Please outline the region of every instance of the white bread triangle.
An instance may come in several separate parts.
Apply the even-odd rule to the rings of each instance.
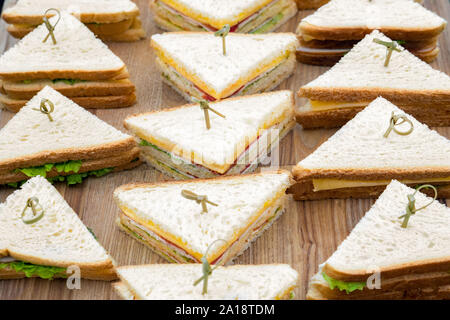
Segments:
[[[118,274],[123,283],[129,290],[125,297],[129,298],[133,295],[136,299],[157,300],[240,300],[268,300],[289,298],[289,294],[297,284],[298,278],[298,273],[288,265],[238,265],[226,267],[218,267],[208,279],[208,294],[202,295],[202,281],[196,287],[192,284],[202,276],[202,264],[166,264],[161,265],[126,266],[118,268]]]
[[[3,17],[8,23],[32,23],[37,21],[41,22],[45,12],[48,8],[53,8],[70,13],[79,18],[84,23],[92,22],[103,23],[112,23],[132,17],[138,14],[139,10],[134,2],[129,0],[96,0],[94,1],[88,0],[19,0],[15,5],[4,10]],[[54,12],[49,12],[49,14],[54,14]]]
[[[410,29],[416,30],[440,27],[446,24],[445,20],[416,2],[411,0],[333,0],[318,9],[317,11],[303,19],[300,25],[307,23],[319,28],[321,27],[332,28],[357,28],[380,29],[384,28],[389,29],[400,29],[406,32]]]
[[[57,43],[54,45],[50,37],[46,42],[42,42],[49,32],[44,23],[31,32],[0,57],[0,76],[7,77],[18,77],[22,74],[30,79],[48,78],[52,75],[62,78],[71,78],[89,80],[107,78],[123,69],[125,65],[122,60],[118,57],[82,23],[71,15],[65,12],[61,12],[61,19],[55,28],[54,33]],[[51,24],[54,25],[58,17],[55,16],[49,19]]]
[[[74,265],[89,269],[106,268],[112,268],[112,262],[106,251],[98,242],[59,193],[45,178],[38,176],[26,182],[23,186],[8,197],[4,203],[0,204],[0,254],[10,256],[18,260],[40,265],[63,267]],[[44,212],[43,218],[33,224],[26,224],[21,220],[21,215],[26,205],[27,200],[32,197],[37,197]],[[29,209],[26,216],[32,216]]]
[[[398,115],[406,114],[393,104],[383,98],[379,97],[371,103],[311,154],[299,163],[294,171],[313,170],[363,170],[400,169],[405,170],[418,169],[445,169],[450,172],[450,141],[409,115],[406,116],[414,124],[414,131],[408,135],[399,135],[392,131],[387,138],[382,137],[388,128],[392,112]],[[396,128],[401,131],[409,130],[408,124]]]
[[[294,52],[299,42],[293,33],[273,33],[257,35],[230,33],[226,38],[227,55],[223,55],[222,42],[221,38],[214,36],[214,33],[200,32],[172,32],[153,35],[151,43],[159,55],[163,54],[166,60],[180,73],[201,88],[205,86],[209,89],[207,93],[218,99],[222,99],[234,84],[242,82],[235,90],[239,88],[260,74],[262,69],[273,63],[277,59]]]
[[[236,158],[244,151],[248,144],[254,141],[262,131],[281,121],[293,119],[294,105],[293,92],[285,90],[237,98],[227,99],[214,103],[210,103],[211,108],[226,116],[225,119],[209,111],[211,129],[206,129],[204,113],[198,104],[194,104],[128,117],[125,121],[125,126],[139,137],[150,142],[157,140],[171,147],[167,150],[186,157],[190,159],[192,152],[197,155],[201,155],[202,164],[215,164],[219,166],[230,165],[234,163]]]
[[[120,150],[132,148],[134,144],[132,137],[121,132],[100,119],[51,88],[47,86],[34,97],[0,130],[0,168],[11,167],[16,168],[19,163],[23,164],[37,160],[47,159],[47,163],[60,162],[70,160],[79,160],[85,158],[97,158],[106,151],[114,149]],[[53,121],[49,120],[48,116],[33,108],[39,109],[42,98],[53,102],[54,110],[51,114]],[[70,158],[76,153],[78,159]]]
[[[450,219],[450,209],[437,201],[412,215],[406,228],[401,227],[403,219],[398,218],[405,214],[408,203],[408,195],[413,194],[415,190],[404,185],[394,179],[371,208],[354,228],[350,234],[326,262],[324,268],[325,273],[334,279],[341,279],[350,276],[367,276],[374,272],[375,267],[387,278],[389,273],[405,274],[411,272],[415,268],[425,267],[422,271],[448,271],[450,260],[450,235],[449,231]],[[415,195],[417,209],[424,206],[433,199],[418,191]]]
[[[300,93],[310,98],[317,91],[322,91],[328,98],[323,100],[333,101],[333,96],[339,95],[340,89],[356,91],[363,90],[375,92],[383,96],[383,91],[387,90],[392,94],[406,95],[412,93],[432,96],[434,94],[450,95],[450,77],[446,74],[433,68],[400,46],[401,52],[393,51],[388,67],[384,67],[386,52],[386,47],[372,41],[375,37],[384,41],[392,41],[377,30],[375,30],[356,45],[334,67],[301,88]],[[341,95],[340,100],[345,100],[345,95]]]
[[[267,208],[273,205],[284,196],[286,190],[291,184],[291,177],[289,172],[280,170],[275,172],[264,172],[257,174],[237,176],[230,176],[226,178],[182,181],[151,184],[132,184],[119,187],[114,191],[114,199],[117,205],[133,220],[145,226],[157,226],[160,236],[173,238],[199,257],[203,256],[210,245],[218,239],[222,239],[226,242],[218,242],[208,251],[208,259],[214,260],[222,250],[231,246]],[[181,190],[188,190],[200,195],[205,195],[218,206],[207,205],[208,213],[202,213],[202,206],[195,201],[184,198],[181,194]]]

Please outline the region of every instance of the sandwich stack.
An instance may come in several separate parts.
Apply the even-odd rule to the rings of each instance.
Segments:
[[[335,198],[364,198],[377,197],[392,179],[396,179],[413,186],[423,183],[431,183],[437,186],[439,197],[450,197],[450,141],[404,112],[388,101],[380,97],[358,114],[335,134],[310,155],[296,165],[292,171],[297,184],[290,189],[296,200]],[[393,120],[397,125],[391,126]]]
[[[437,57],[439,50],[437,44],[437,40],[447,24],[445,20],[412,0],[332,0],[314,13],[301,21],[297,29],[297,33],[301,44],[297,52],[297,57],[300,62],[318,65],[334,65],[343,56],[359,41],[374,30],[379,30],[394,40],[400,41],[406,49],[426,62],[431,62]]]
[[[4,203],[0,204],[0,279],[12,279],[28,277],[39,277],[45,279],[66,278],[75,272],[79,271],[82,278],[98,280],[113,280],[117,278],[113,261],[91,232],[82,222],[77,215],[53,186],[44,177],[34,177],[24,184],[21,189],[16,191],[8,197]]]
[[[54,15],[55,11],[46,11],[50,8],[68,12],[76,17],[83,23],[97,36],[105,41],[136,41],[144,38],[145,34],[139,18],[139,9],[133,1],[129,0],[98,0],[94,1],[86,0],[18,0],[15,5],[4,10],[2,17],[9,25],[7,29],[12,36],[18,38],[22,38],[32,31],[42,23],[44,16],[48,18]]]
[[[141,158],[160,171],[171,177],[178,179],[207,178],[252,172],[257,168],[258,164],[266,160],[282,138],[288,133],[295,124],[294,113],[294,100],[292,91],[278,91],[256,95],[232,98],[209,104],[211,108],[221,115],[208,111],[209,130],[205,121],[205,115],[199,104],[192,104],[179,107],[130,116],[125,121],[125,127],[130,130],[137,139],[141,150]]]
[[[127,69],[123,61],[108,49],[84,24],[68,13],[61,12],[59,16],[55,16],[49,19],[49,23],[54,26],[53,34],[56,43],[53,42],[52,37],[45,24],[40,25],[7,51],[0,58],[0,68],[1,88],[0,103],[11,111],[16,112],[41,89],[48,85],[70,98],[80,105],[87,108],[104,108],[127,107],[133,105],[136,99],[134,84],[130,81]],[[43,40],[47,37],[47,42]]]
[[[311,280],[307,296],[311,299],[450,299],[450,241],[448,229],[450,222],[450,209],[429,197],[394,180],[393,180],[380,197],[333,254],[322,266],[318,273]],[[405,215],[411,206],[418,211],[413,211],[405,226]],[[410,203],[415,200],[415,205]]]
[[[225,39],[225,47],[221,38],[207,32],[172,32],[168,33],[152,35],[151,45],[157,54],[156,62],[165,83],[172,87],[186,99],[190,101],[192,97],[213,101],[231,97],[270,91],[275,88],[292,74],[296,65],[295,52],[298,42],[295,35],[291,33],[274,33],[255,35],[231,33]]]
[[[118,222],[120,228],[135,239],[144,244],[169,261],[177,263],[201,263],[203,257],[211,264],[224,265],[230,262],[245,251],[255,239],[261,235],[284,211],[286,196],[285,191],[291,184],[291,176],[286,170],[256,174],[212,179],[157,183],[130,184],[119,187],[114,193],[114,198],[121,211]]]
[[[106,123],[49,87],[45,87],[22,108],[0,131],[0,185],[6,185],[16,187],[29,178],[38,175],[45,177],[51,181],[65,181],[69,184],[81,183],[83,179],[89,176],[102,176],[111,172],[135,167],[140,164],[139,158],[139,151],[133,138],[119,131]]]
[[[194,282],[202,276],[202,265],[198,264],[170,265],[158,265],[127,266],[118,268],[118,274],[120,278],[120,282],[113,283],[113,286],[121,297],[127,300],[274,300],[289,299],[293,297],[293,291],[298,280],[298,273],[287,265],[236,265],[227,267],[219,266],[208,278],[207,293],[203,294],[201,285],[193,286]]]
[[[249,33],[264,33],[273,31],[293,17],[297,12],[297,8],[294,0],[227,0],[223,1],[211,0],[150,0],[150,6],[154,14],[154,19],[157,25],[161,28],[168,31],[205,31],[214,32],[220,29],[227,24],[230,26],[230,32]]]
[[[391,55],[386,66],[388,52],[386,46],[373,41],[381,41],[389,45],[394,42],[378,31],[374,31],[360,42],[334,66],[316,79],[301,87],[298,95],[309,100],[298,110],[297,120],[304,128],[335,127],[341,126],[353,117],[373,100],[381,95],[414,117],[430,126],[450,126],[450,77],[446,74],[431,67],[398,45]]]

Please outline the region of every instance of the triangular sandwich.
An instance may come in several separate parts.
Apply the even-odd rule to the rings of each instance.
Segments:
[[[209,111],[210,129],[206,126],[204,113],[199,104],[193,104],[130,116],[124,122],[126,128],[130,130],[138,139],[141,151],[141,158],[160,171],[176,179],[207,178],[244,173],[254,171],[260,162],[264,161],[279,142],[290,130],[295,125],[294,112],[294,100],[292,91],[277,91],[262,94],[228,99],[209,104],[211,108],[225,116],[225,119],[213,112]]]
[[[82,222],[77,215],[53,186],[44,177],[36,177],[31,179],[6,199],[0,206],[0,279],[11,279],[27,277],[38,277],[46,279],[61,278],[66,278],[79,268],[81,278],[103,280],[113,280],[117,278],[112,259],[105,250],[98,242],[93,234]]]
[[[328,260],[321,267],[318,273],[311,280],[307,297],[312,299],[450,299],[450,240],[449,236],[450,216],[449,208],[418,191],[393,180],[380,197]],[[417,211],[410,215],[406,227],[404,223],[405,215],[411,206],[410,197]]]
[[[438,186],[439,197],[450,197],[450,141],[404,112],[388,101],[382,98],[378,98],[356,116],[311,154],[294,167],[293,174],[297,184],[290,190],[298,200],[332,198],[358,198],[377,197],[391,180],[395,179],[412,186],[423,183],[432,183]],[[388,133],[393,117],[401,117],[395,120],[396,125]]]
[[[292,74],[296,65],[295,56],[295,50],[298,44],[296,36],[291,33],[273,33],[257,35],[230,33],[225,39],[226,54],[224,56],[222,39],[209,32],[173,32],[153,35],[151,44],[157,55],[156,61],[161,73],[164,82],[171,86],[189,101],[191,97],[213,101],[235,96],[271,91]]]
[[[206,0],[150,0],[150,7],[154,14],[154,19],[158,26],[168,31],[216,31],[222,28],[226,24],[230,25],[230,32],[249,33],[264,33],[273,31],[297,14],[297,7],[294,0],[230,0],[226,1]]]
[[[158,265],[124,266],[117,269],[121,281],[112,284],[121,297],[127,300],[254,300],[272,300],[289,299],[293,297],[293,291],[298,281],[298,273],[288,265],[283,264],[261,265],[239,265],[224,267],[218,267],[208,278],[207,292],[202,295],[202,282],[194,287],[194,282],[202,276],[202,264],[186,264],[182,265],[168,264],[160,264]]]
[[[114,198],[121,211],[118,222],[120,228],[135,239],[144,244],[169,261],[180,263],[200,263],[203,256],[212,264],[225,265],[244,252],[255,239],[263,233],[284,211],[285,191],[291,184],[290,172],[279,170],[255,174],[212,179],[157,183],[128,184],[117,188],[114,193]]]
[[[18,112],[0,131],[0,185],[7,185],[16,187],[29,178],[38,175],[46,177],[51,181],[65,181],[69,184],[79,183],[87,176],[101,176],[111,172],[134,167],[139,164],[139,151],[133,138],[112,127],[51,88],[46,86]]]
[[[130,81],[127,69],[123,61],[118,57],[82,23],[70,14],[61,11],[61,17],[57,25],[58,15],[49,19],[51,25],[55,25],[53,32],[56,40],[56,45],[52,41],[51,35],[44,43],[43,41],[50,32],[43,23],[0,57],[0,74],[2,88],[0,98],[0,103],[10,110],[16,112],[41,89],[48,85],[70,98],[80,105],[87,108],[107,108],[131,106],[136,100],[134,84]]]
[[[418,3],[411,0],[332,0],[312,14],[302,19],[296,31],[301,44],[297,52],[298,61],[305,63],[319,65],[334,65],[343,56],[359,41],[374,30],[379,30],[394,40],[401,41],[406,49],[424,61],[430,62],[436,58],[439,52],[437,41],[439,36],[443,31],[447,22],[436,14],[428,10]]]
[[[387,47],[374,41],[382,40],[388,43],[392,41],[378,31],[374,31],[360,42],[333,67],[316,79],[302,87],[299,92],[299,96],[309,99],[307,104],[300,108],[297,115],[297,120],[304,128],[333,127],[341,126],[350,119],[370,102],[381,95],[421,121],[431,126],[450,126],[450,77],[446,74],[432,68],[399,45],[396,49],[401,51],[393,51],[387,67],[385,65],[387,54]]]
[[[139,18],[139,9],[133,1],[129,0],[97,0],[93,1],[85,0],[18,0],[16,4],[4,10],[1,17],[10,24],[7,29],[12,36],[18,38],[22,38],[33,30],[42,23],[46,12],[50,7],[62,11],[67,11],[76,17],[83,23],[96,35],[101,39],[105,41],[136,41],[145,37],[145,33],[141,26],[141,22]],[[47,17],[53,16],[56,12],[52,10],[47,13]]]

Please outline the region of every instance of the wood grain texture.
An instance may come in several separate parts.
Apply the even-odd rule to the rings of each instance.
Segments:
[[[310,277],[317,272],[318,264],[327,259],[370,207],[374,200],[327,200],[323,201],[296,202],[290,200],[286,213],[247,250],[235,263],[243,264],[287,263],[294,267],[299,273],[300,279],[296,293],[297,299],[304,299]],[[168,180],[165,176],[145,165],[134,170],[112,174],[102,178],[89,178],[82,185],[71,187],[61,184],[55,185],[87,226],[92,228],[102,244],[110,253],[119,265],[158,263],[166,263],[162,259],[145,247],[119,231],[115,224],[119,211],[112,199],[113,190],[120,185],[132,182],[155,181]],[[162,84],[159,73],[155,69],[154,56],[149,47],[149,38],[152,34],[161,32],[154,24],[149,12],[147,0],[138,0],[143,24],[148,36],[146,40],[134,43],[109,43],[110,49],[124,60],[137,87],[138,103],[130,108],[93,111],[98,117],[123,131],[122,120],[130,114],[174,106],[186,103],[181,97],[168,87]],[[0,299],[118,299],[108,282],[82,280],[81,290],[67,290],[64,281],[51,281],[36,279],[0,281]],[[322,130],[304,131],[298,125],[280,144],[280,164],[284,167],[291,167],[310,153],[336,130]],[[281,89],[290,89],[295,91],[327,70],[329,68],[298,64],[294,76],[281,85]],[[432,66],[450,74],[450,31],[448,27],[440,39],[441,54]],[[450,22],[450,5],[448,0],[426,0],[426,7],[438,13]],[[6,34],[5,24],[1,22],[0,27],[0,50],[10,47],[16,42]],[[294,31],[302,17],[308,15],[313,11],[302,11],[279,31]],[[11,113],[5,111],[0,114],[0,128],[12,117]],[[0,188],[0,201],[4,201],[13,190]],[[450,128],[438,128],[440,133],[450,138]],[[8,0],[5,5],[10,5],[14,1]]]

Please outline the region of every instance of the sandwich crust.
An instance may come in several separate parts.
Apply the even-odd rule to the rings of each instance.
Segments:
[[[417,274],[435,272],[448,272],[450,269],[450,255],[446,257],[417,261],[390,266],[381,268],[381,275],[385,278],[392,278],[401,276],[407,274]],[[323,270],[327,275],[334,279],[353,282],[354,281],[367,281],[367,278],[372,275],[365,270],[360,270],[348,271],[335,269],[327,263],[324,267]]]
[[[340,127],[356,116],[356,114],[363,110],[365,107],[353,107],[351,108],[341,108],[329,110],[314,111],[306,108],[296,111],[296,119],[298,123],[302,125],[304,129],[323,128],[331,128]],[[391,99],[390,101],[394,103],[400,108],[417,119],[431,127],[450,126],[450,103],[426,103],[414,105],[404,105],[400,103],[397,103]]]
[[[389,38],[400,40],[410,41],[424,40],[438,36],[445,28],[446,24],[444,23],[437,27],[409,28],[381,27],[377,29],[364,27],[332,27],[316,26],[302,20],[298,29],[303,35],[307,35],[315,39],[322,40],[332,39],[333,40],[360,40],[373,31],[378,30]]]
[[[136,96],[134,92],[128,95],[118,96],[112,96],[114,95],[106,96],[80,97],[71,97],[71,100],[77,104],[85,108],[105,109],[108,108],[122,108],[132,106],[136,101]],[[13,112],[17,112],[29,101],[25,100],[18,100],[10,98],[4,95],[0,94],[0,103],[4,105],[9,111]]]
[[[139,16],[139,10],[137,7],[134,9],[129,11],[125,11],[118,13],[91,13],[87,12],[74,14],[81,22],[86,23],[116,23],[120,22],[124,20],[129,20]],[[9,24],[23,24],[38,25],[42,23],[44,15],[30,15],[18,14],[11,12],[7,11],[2,13],[2,18]],[[55,14],[49,13],[46,16],[49,18]]]
[[[129,137],[120,141],[99,145],[101,146],[96,146],[81,148],[71,148],[49,151],[43,151],[36,154],[25,156],[20,158],[16,158],[0,161],[0,170],[13,170],[17,168],[26,168],[41,165],[45,163],[55,163],[64,162],[70,160],[81,160],[88,159],[92,160],[97,159],[103,159],[132,150],[136,147],[136,143],[133,137]]]
[[[290,187],[286,192],[293,195],[294,200],[298,201],[305,200],[339,199],[348,199],[352,198],[357,199],[371,198],[376,199],[384,191],[386,187],[385,185],[377,186],[346,188],[327,190],[323,190],[315,192],[313,190],[313,185],[311,181],[297,183]],[[450,185],[438,185],[437,188],[439,198],[450,198]],[[433,196],[432,191],[424,190],[420,192]]]
[[[411,90],[388,88],[379,87],[379,88],[354,87],[350,88],[346,87],[335,87],[331,88],[327,87],[308,87],[304,86],[298,91],[298,96],[308,98],[312,100],[323,101],[339,101],[352,102],[371,101],[381,96],[397,105],[405,105],[414,106],[421,105],[440,106],[449,108],[450,104],[450,90]]]
[[[104,159],[87,160],[82,162],[82,165],[77,173],[81,173],[98,170],[106,168],[120,168],[123,166],[127,166],[130,162],[139,157],[139,148],[135,147],[135,148],[122,154],[111,156]],[[0,185],[15,182],[22,181],[30,178],[24,174],[20,172],[14,172],[2,170],[0,173]],[[53,169],[47,173],[47,178],[52,178],[58,176],[65,176],[70,175],[75,173],[73,172],[59,172],[55,169]]]

